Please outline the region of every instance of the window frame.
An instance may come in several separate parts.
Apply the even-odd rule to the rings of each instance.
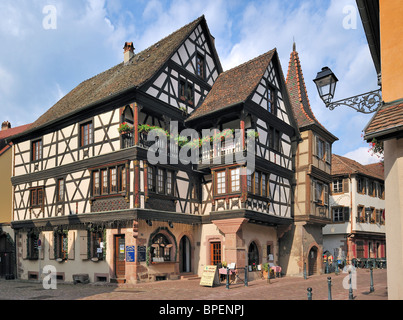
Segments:
[[[127,173],[127,162],[121,163],[113,164],[103,167],[88,169],[91,173],[91,193],[92,198],[97,198],[111,196],[121,196],[127,193],[127,184],[128,180]],[[114,188],[112,184],[114,180],[116,182],[116,186]],[[113,170],[115,173],[115,178],[112,177]]]
[[[64,202],[65,192],[66,191],[65,178],[58,178],[56,181],[57,185],[56,186],[56,202],[59,203],[60,203]]]
[[[37,187],[29,188],[30,194],[30,208],[43,208],[44,202],[44,197],[45,195],[43,186],[39,187]]]
[[[80,123],[79,145],[81,149],[82,148],[88,147],[94,144],[94,129],[93,120],[89,120],[82,123]]]
[[[205,58],[201,53],[197,52],[196,55],[196,75],[200,78],[204,80],[206,79],[206,75],[205,73],[206,69],[205,64]]]
[[[227,170],[221,170],[215,172],[215,193],[217,196],[221,196],[226,194],[227,192]],[[220,179],[220,175],[223,174],[223,175]]]
[[[36,139],[31,141],[31,162],[37,162],[43,159],[43,140],[41,137],[40,139]]]

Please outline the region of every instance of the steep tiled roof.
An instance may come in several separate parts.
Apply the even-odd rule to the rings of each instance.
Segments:
[[[301,64],[295,43],[294,43],[292,52],[290,56],[289,66],[288,71],[286,82],[287,88],[289,93],[291,105],[292,105],[297,123],[300,129],[312,125],[316,125],[322,129],[335,138],[316,118],[311,108],[309,99],[303,75]]]
[[[80,84],[59,101],[37,120],[33,123],[32,128],[36,128],[56,119],[64,117],[70,113],[84,108],[94,103],[123,92],[128,89],[141,86],[151,78],[156,73],[178,48],[182,42],[186,39],[198,24],[205,18],[202,16],[185,26],[143,51],[135,55],[130,62],[126,66],[123,62],[116,66]]]
[[[371,136],[380,136],[385,135],[389,133],[394,130],[399,131],[403,130],[403,101],[399,101],[399,102],[382,106],[376,113],[370,122],[364,130],[365,134],[365,138],[371,140]]]
[[[225,108],[229,106],[244,102],[249,98],[256,88],[261,80],[272,58],[276,51],[276,48],[266,53],[239,66],[229,70],[221,74],[216,81],[214,85],[201,106],[194,111],[188,118],[187,121],[193,120],[200,117]]]
[[[383,167],[381,163],[369,165],[363,165],[351,159],[334,154],[332,156],[332,175],[336,175],[355,174],[357,173],[383,180],[384,180],[384,174]]]

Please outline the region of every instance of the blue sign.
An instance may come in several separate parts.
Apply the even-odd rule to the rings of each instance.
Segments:
[[[135,246],[126,246],[126,262],[135,262]]]

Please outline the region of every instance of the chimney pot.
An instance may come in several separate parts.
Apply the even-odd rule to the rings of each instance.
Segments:
[[[134,56],[135,55],[134,52],[135,49],[133,45],[133,42],[125,42],[124,48],[124,63],[127,64]]]
[[[7,130],[11,128],[11,125],[9,121],[4,121],[2,124],[1,131],[3,131]]]

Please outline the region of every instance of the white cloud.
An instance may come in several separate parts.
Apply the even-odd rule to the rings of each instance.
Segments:
[[[346,157],[356,161],[363,165],[371,164],[375,163],[379,163],[381,160],[378,156],[374,155],[370,152],[369,147],[362,147],[355,150],[349,152],[344,155],[344,157]]]

